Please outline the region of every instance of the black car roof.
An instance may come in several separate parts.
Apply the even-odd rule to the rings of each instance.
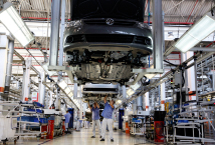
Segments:
[[[76,20],[94,18],[109,18],[124,19],[140,21],[144,21],[144,12],[145,0],[71,0],[71,20]]]

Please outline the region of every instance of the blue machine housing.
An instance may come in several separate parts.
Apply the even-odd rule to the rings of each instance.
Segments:
[[[123,129],[123,118],[122,118],[124,115],[124,109],[119,109],[119,128],[117,129]]]
[[[71,115],[71,116],[68,126],[69,128],[73,128],[73,124],[74,116],[74,108],[68,108],[68,110]]]

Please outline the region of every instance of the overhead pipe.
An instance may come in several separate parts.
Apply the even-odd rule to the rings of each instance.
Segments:
[[[189,50],[190,51],[197,51],[210,52],[215,52],[215,48],[213,47],[194,47]],[[174,52],[175,51],[181,51],[175,48]]]
[[[145,109],[146,111],[150,111],[151,109],[150,105],[149,101],[150,103],[149,98],[149,92],[145,93],[144,95]]]
[[[14,47],[14,49],[26,49],[30,50],[28,49],[32,50],[30,49],[35,50],[41,50],[39,49],[43,50],[47,50],[45,49],[47,48],[30,48],[18,47]],[[48,50],[49,50],[49,48],[47,49]]]
[[[60,37],[60,43],[59,58],[59,66],[63,66],[63,43],[64,39],[63,35],[64,37],[65,23],[65,13],[66,1],[64,0],[62,0],[61,7],[61,22]],[[59,71],[58,81],[60,81],[62,78],[62,71]]]
[[[59,0],[52,0],[51,15],[51,31],[50,46],[49,65],[52,66],[57,66],[58,58],[58,54],[59,38],[60,21],[60,17],[61,1]]]
[[[192,25],[195,23],[191,22],[164,22],[164,24],[173,24],[178,25],[176,24],[181,25]],[[24,19],[30,19],[35,20],[33,19],[38,20],[51,20],[51,18],[47,18],[37,17],[21,17]],[[149,23],[148,21],[144,21],[144,23]],[[71,19],[67,19],[65,20],[71,21]],[[151,20],[150,23],[150,24],[153,24]]]
[[[59,57],[59,65],[62,66],[63,66],[63,38],[65,27],[65,13],[66,1],[64,0],[62,0],[61,11],[61,27],[60,38],[60,42]]]
[[[215,52],[215,48],[213,47],[194,47],[190,50],[188,51],[197,51],[210,52]]]
[[[46,93],[46,88],[44,84],[43,85],[43,81],[45,81],[45,72],[41,72],[40,74],[39,89],[39,103],[44,104],[45,104],[45,93],[46,95],[45,91]]]
[[[139,96],[137,99],[137,110],[139,111],[143,111],[143,101],[142,96]]]
[[[163,52],[164,46],[163,48],[164,40],[164,36],[163,34],[164,30],[163,23],[164,21],[163,16],[162,5],[162,1],[160,0],[153,0],[152,7],[153,5],[153,56],[154,60],[153,62],[154,64],[154,68],[157,69],[163,70]]]
[[[5,88],[4,92],[5,94],[9,94],[11,80],[12,70],[13,57],[14,49],[14,40],[9,40],[8,46],[9,48],[8,53],[7,64],[6,73],[5,84]]]

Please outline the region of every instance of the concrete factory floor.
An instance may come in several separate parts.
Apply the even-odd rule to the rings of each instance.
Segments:
[[[74,145],[72,144],[81,145],[123,145],[133,145],[137,144],[137,145],[141,144],[148,145],[152,145],[152,143],[148,142],[142,137],[137,136],[135,137],[128,135],[127,136],[124,132],[118,131],[114,132],[114,142],[110,142],[110,141],[108,138],[109,133],[107,131],[106,140],[107,141],[101,142],[99,137],[97,134],[96,138],[91,138],[92,134],[92,128],[88,128],[90,129],[83,129],[79,132],[73,131],[73,133],[68,135],[60,136],[62,137],[57,137],[53,140],[46,140],[40,139],[42,140],[38,141],[34,138],[27,138],[18,140],[16,145]],[[8,142],[6,143],[10,145],[15,144],[12,142]]]

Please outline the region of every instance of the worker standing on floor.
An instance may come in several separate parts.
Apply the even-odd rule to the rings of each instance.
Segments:
[[[105,141],[106,127],[108,125],[110,140],[113,142],[114,141],[113,136],[113,129],[112,125],[113,123],[112,114],[114,110],[115,106],[114,108],[114,103],[116,103],[112,100],[110,101],[110,105],[107,101],[107,94],[104,99],[105,107],[102,113],[103,118],[104,116],[102,123],[102,139],[99,141]]]
[[[70,121],[71,115],[67,109],[66,113],[68,113],[64,115],[65,119],[65,124],[66,132],[64,133],[71,133],[68,129],[68,125]]]
[[[95,126],[97,125],[99,132],[101,138],[101,127],[100,122],[99,109],[100,107],[98,103],[96,101],[93,105],[93,107],[91,107],[88,101],[88,106],[90,109],[92,113],[92,117],[93,129],[93,136],[90,138],[95,138]]]

